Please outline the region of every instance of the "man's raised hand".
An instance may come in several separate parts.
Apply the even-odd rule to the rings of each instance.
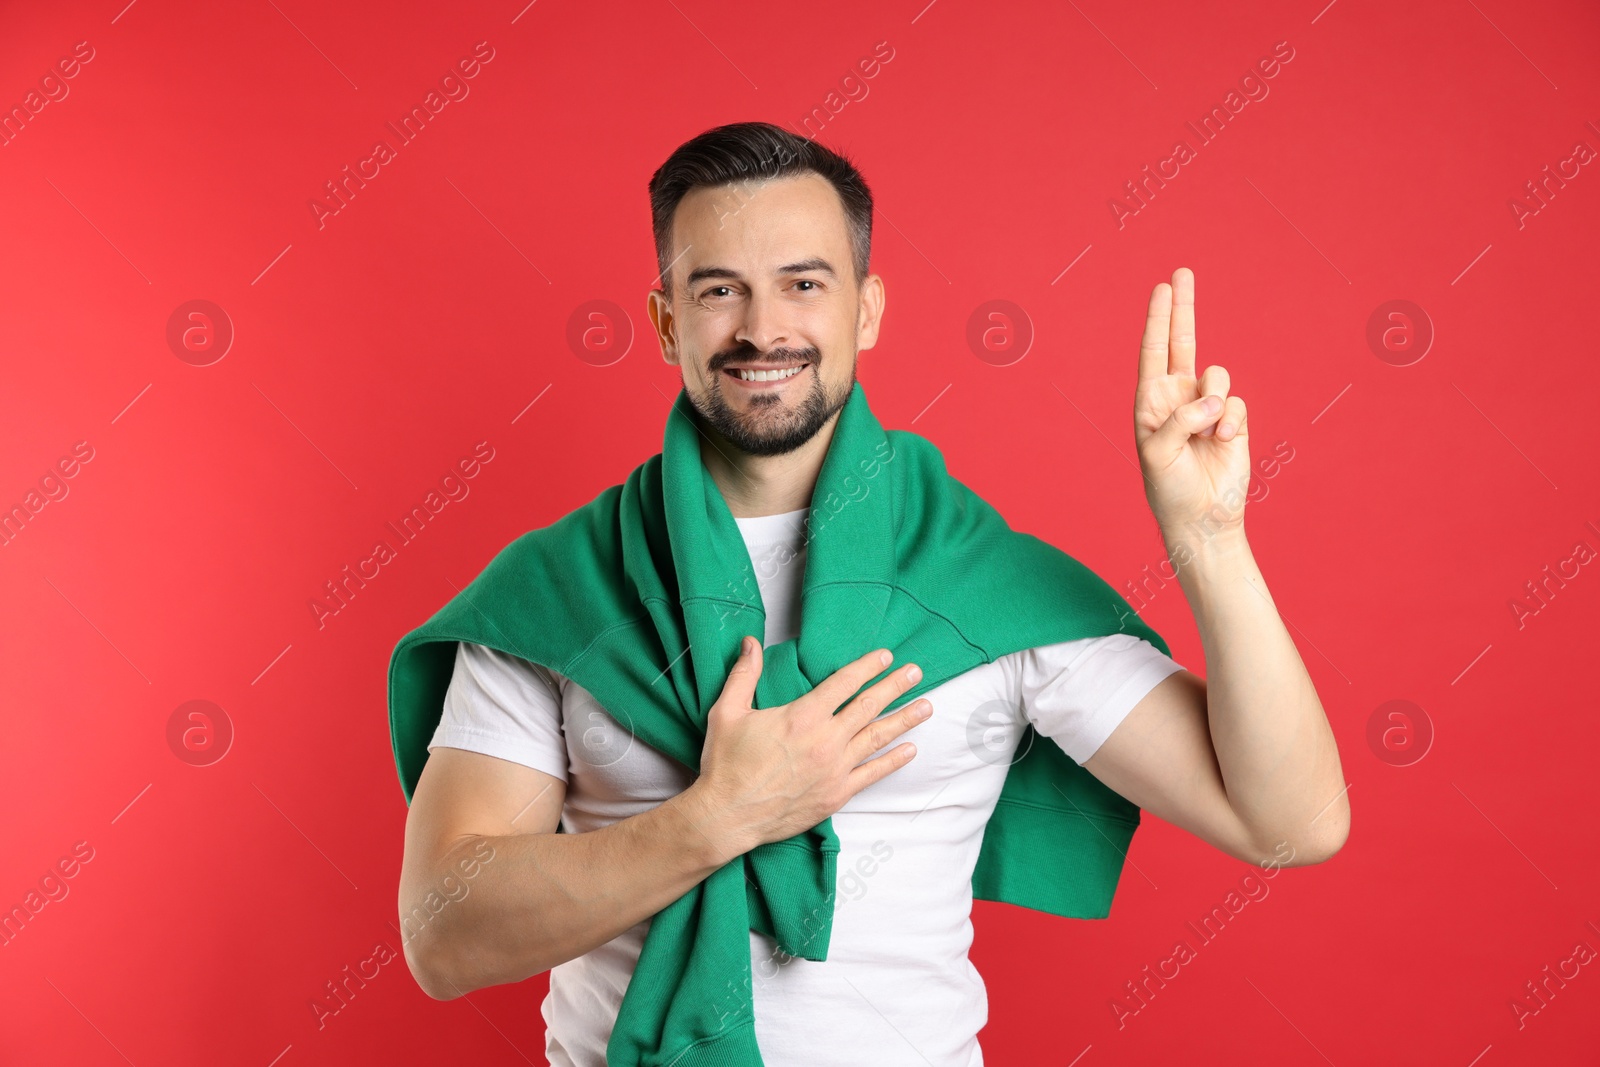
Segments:
[[[1209,535],[1241,526],[1250,470],[1247,414],[1243,399],[1229,394],[1230,378],[1223,366],[1212,364],[1196,379],[1194,275],[1188,268],[1177,268],[1170,284],[1162,281],[1152,290],[1140,353],[1135,403],[1135,435],[1146,495],[1159,526],[1170,541],[1193,524],[1203,524]]]

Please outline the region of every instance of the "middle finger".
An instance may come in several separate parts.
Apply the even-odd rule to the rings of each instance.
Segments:
[[[843,720],[846,729],[854,732],[876,717],[899,697],[919,682],[922,677],[921,667],[914,663],[909,663],[893,671],[866,689],[843,707],[835,717]]]

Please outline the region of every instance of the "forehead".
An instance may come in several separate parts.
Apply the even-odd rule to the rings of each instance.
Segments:
[[[827,258],[842,272],[850,261],[848,229],[842,202],[831,184],[819,175],[810,172],[761,181],[693,189],[680,202],[673,218],[673,273],[680,278],[699,267],[718,266],[751,271],[771,270],[784,263],[812,256]]]

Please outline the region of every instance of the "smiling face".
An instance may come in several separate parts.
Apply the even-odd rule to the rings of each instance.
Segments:
[[[857,353],[874,345],[883,305],[883,282],[873,274],[857,285],[844,207],[829,181],[809,171],[760,182],[693,189],[680,201],[673,219],[672,298],[659,289],[651,292],[649,311],[667,362],[681,368],[685,390],[700,417],[738,450],[750,455],[782,455],[808,442],[845,405],[854,384]]]

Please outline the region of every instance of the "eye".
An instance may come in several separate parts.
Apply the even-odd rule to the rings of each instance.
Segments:
[[[716,294],[719,290],[723,290],[731,292],[731,288],[727,286],[723,285],[721,286],[717,286],[707,290],[704,295],[708,295],[708,296]]]
[[[815,281],[807,279],[801,279],[794,284],[799,285],[807,285],[815,287],[819,287]]]

